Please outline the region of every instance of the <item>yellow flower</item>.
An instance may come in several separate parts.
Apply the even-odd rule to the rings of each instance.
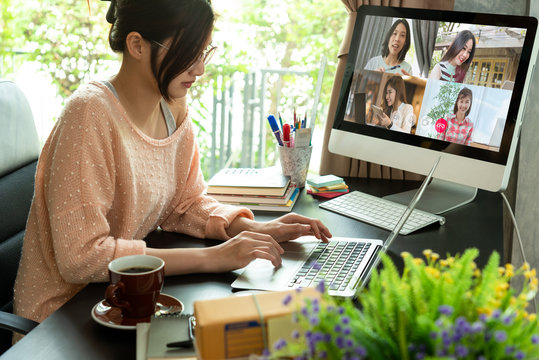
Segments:
[[[420,258],[414,258],[413,261],[413,263],[417,265],[421,265],[423,264],[423,260]]]
[[[536,321],[537,317],[538,316],[534,313],[533,313],[529,315],[528,318],[529,321]]]
[[[434,268],[430,266],[427,266],[425,269],[426,272],[430,275],[436,278],[437,280],[440,276],[440,272],[439,270]]]
[[[402,252],[401,253],[401,257],[404,258],[410,257],[412,255],[408,252],[404,251]]]
[[[481,271],[477,268],[476,268],[473,273],[474,276],[476,277],[480,277],[481,275]]]
[[[506,272],[506,276],[510,278],[511,277],[514,275],[514,268],[512,264],[509,263],[505,265]]]
[[[443,260],[439,260],[441,261],[439,262],[441,266],[446,267],[449,265],[448,261],[445,259],[441,259]]]
[[[423,252],[423,255],[427,258],[429,258],[431,256],[432,252],[433,251],[429,249],[425,249]]]
[[[530,265],[526,262],[522,265],[522,269],[525,270],[525,271],[530,269]]]
[[[505,268],[503,267],[498,267],[498,272],[500,276],[504,274],[505,272]]]
[[[440,257],[440,255],[434,252],[433,252],[431,256],[432,260],[435,261],[439,259]]]

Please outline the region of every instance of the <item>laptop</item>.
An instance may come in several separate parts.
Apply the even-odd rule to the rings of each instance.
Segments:
[[[234,289],[266,290],[279,291],[304,287],[314,287],[323,279],[327,287],[329,295],[341,297],[353,297],[368,281],[373,270],[377,268],[380,261],[380,255],[385,252],[396,238],[407,219],[410,215],[427,187],[440,160],[438,159],[408,205],[405,211],[386,240],[355,238],[333,237],[329,243],[324,243],[312,236],[308,236],[280,244],[285,251],[282,256],[282,265],[275,268],[270,261],[263,259],[256,259],[251,262],[231,285]]]

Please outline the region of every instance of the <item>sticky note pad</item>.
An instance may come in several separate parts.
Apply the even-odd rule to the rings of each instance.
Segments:
[[[317,176],[312,178],[306,179],[308,184],[318,188],[323,187],[339,184],[344,182],[343,178],[330,174],[331,175],[327,175]]]

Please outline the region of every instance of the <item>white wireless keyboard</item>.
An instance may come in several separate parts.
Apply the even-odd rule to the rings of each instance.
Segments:
[[[320,208],[326,209],[367,223],[376,226],[392,231],[407,207],[406,206],[395,202],[361,192],[356,191],[351,192],[324,202],[319,205]],[[440,216],[423,211],[414,209],[399,233],[402,235],[406,235],[433,223],[438,222],[442,225],[445,223],[445,218]]]

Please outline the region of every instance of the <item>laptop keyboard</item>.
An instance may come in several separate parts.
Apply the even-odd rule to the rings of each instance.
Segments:
[[[319,243],[304,264],[293,277],[288,286],[291,287],[297,286],[302,287],[307,287],[315,285],[323,278],[330,290],[343,291],[347,288],[357,269],[371,245],[371,243],[342,241],[331,241],[328,243]]]
[[[357,191],[354,191],[319,204],[319,207],[328,210],[392,231],[406,209],[404,205],[372,195]],[[423,211],[414,209],[399,233],[402,235],[406,235],[433,223],[438,222],[442,225],[445,223],[445,218],[440,216]]]

